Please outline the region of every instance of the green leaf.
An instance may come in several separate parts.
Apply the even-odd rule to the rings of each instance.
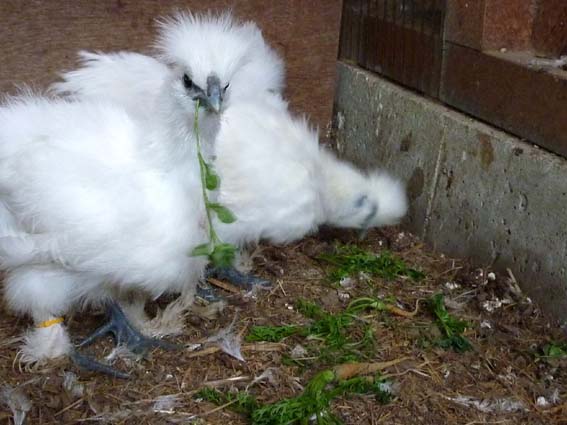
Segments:
[[[205,184],[206,188],[210,191],[215,190],[219,187],[220,183],[220,179],[218,175],[216,173],[211,165],[205,162],[204,161],[205,180]]]
[[[195,395],[196,398],[201,398],[209,402],[219,405],[225,404],[225,397],[222,393],[217,390],[213,388],[205,387],[198,391]]]
[[[251,342],[265,341],[272,342],[279,342],[283,339],[287,337],[298,333],[301,331],[301,327],[296,325],[284,325],[282,326],[253,326],[250,331],[246,338],[246,341]]]
[[[226,243],[222,243],[215,246],[213,252],[209,256],[210,259],[214,266],[223,268],[225,267],[229,267],[233,264],[235,257],[236,252],[236,248],[234,245]]]
[[[254,397],[244,392],[230,393],[222,393],[215,389],[205,387],[195,394],[195,398],[200,398],[220,406],[229,403],[230,405],[230,409],[236,412],[249,416],[253,413],[253,411],[259,408],[259,404]]]
[[[299,312],[305,316],[312,319],[322,319],[327,317],[328,315],[320,306],[312,302],[305,299],[299,298],[296,303],[296,307]]]
[[[439,293],[429,299],[429,306],[436,319],[438,325],[441,331],[444,333],[445,337],[438,341],[438,345],[445,349],[451,348],[457,352],[464,352],[472,349],[472,345],[462,333],[470,326],[468,322],[457,318],[448,313],[445,306],[443,294]]]
[[[311,417],[316,425],[343,425],[342,421],[331,412],[331,402],[338,397],[347,397],[354,394],[366,394],[373,395],[381,403],[387,403],[393,398],[390,382],[383,379],[378,375],[374,377],[356,377],[345,380],[337,380],[333,370],[325,370],[314,376],[306,385],[303,393],[291,398],[286,398],[270,404],[261,404],[251,395],[242,391],[235,393],[228,392],[222,393],[216,389],[202,388],[195,396],[245,415],[250,419],[252,425],[297,425],[311,423]]]
[[[303,299],[299,299],[296,304],[297,311],[305,316],[315,321],[303,329],[302,336],[312,336],[323,340],[327,348],[335,350],[341,350],[349,341],[348,329],[352,324],[353,319],[350,313],[330,314],[318,305],[309,301]]]
[[[191,255],[192,256],[208,256],[211,252],[211,247],[209,243],[205,243],[197,246],[192,250]]]
[[[318,258],[329,263],[334,267],[329,274],[329,279],[333,282],[337,282],[349,276],[356,276],[362,272],[372,276],[377,276],[389,280],[393,280],[400,276],[407,276],[416,281],[423,279],[425,276],[423,272],[408,267],[405,262],[388,251],[383,251],[378,255],[364,250],[358,247],[349,245],[337,246],[336,252],[332,254],[323,254]]]
[[[349,304],[347,308],[347,312],[356,313],[371,309],[375,310],[380,311],[386,310],[387,306],[386,302],[382,300],[368,297],[362,297],[355,299]]]
[[[567,343],[562,344],[558,343],[551,343],[543,346],[543,352],[544,356],[555,359],[559,359],[567,356]]]
[[[215,212],[221,222],[226,224],[230,224],[236,221],[236,216],[227,208],[217,203],[207,203],[207,207]]]
[[[463,352],[472,350],[472,345],[468,339],[461,335],[453,335],[450,337],[442,338],[437,341],[437,345],[442,348],[446,350],[451,349],[458,353],[463,353]]]

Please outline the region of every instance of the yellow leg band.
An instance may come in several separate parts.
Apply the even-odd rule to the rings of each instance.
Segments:
[[[63,322],[64,320],[64,318],[62,317],[58,317],[56,318],[44,321],[36,325],[37,328],[46,328]]]

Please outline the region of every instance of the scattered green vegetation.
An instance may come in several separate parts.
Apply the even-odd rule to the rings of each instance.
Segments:
[[[306,386],[302,394],[270,404],[260,405],[251,395],[241,392],[234,394],[229,393],[225,394],[213,389],[205,388],[195,395],[217,405],[226,405],[233,410],[246,415],[251,419],[252,425],[279,425],[306,424],[314,422],[320,425],[339,425],[343,422],[330,412],[330,403],[337,397],[358,394],[373,394],[380,403],[388,403],[391,399],[392,395],[388,385],[379,375],[373,377],[355,377],[348,379],[340,379],[334,371],[326,370],[314,376]]]
[[[326,387],[334,381],[335,377],[333,371],[328,370],[319,373],[307,384],[304,391],[301,395],[274,403],[265,405],[252,412],[252,424],[256,425],[297,424],[308,424],[310,419],[315,416],[318,424],[338,424],[340,423],[333,415],[328,412],[329,404],[332,399]]]
[[[247,342],[256,342],[260,341],[275,342],[279,342],[285,338],[298,333],[302,332],[303,328],[301,326],[291,325],[284,325],[282,326],[253,326],[247,336],[246,339]]]
[[[361,312],[368,310],[384,311],[406,317],[411,317],[417,313],[417,309],[413,312],[407,312],[393,305],[394,301],[388,301],[363,296],[352,301],[344,312],[331,314],[315,303],[301,299],[296,302],[297,311],[313,321],[309,324],[303,325],[261,326],[253,326],[245,339],[249,342],[265,341],[272,342],[278,342],[292,335],[299,335],[311,341],[320,342],[315,347],[312,343],[308,348],[311,357],[315,357],[320,362],[327,364],[334,364],[346,362],[355,362],[370,357],[375,347],[374,329],[370,324],[358,317]],[[299,366],[305,366],[302,362],[289,358],[287,363]]]
[[[196,393],[195,397],[208,401],[219,406],[227,404],[230,404],[230,409],[238,413],[246,415],[251,415],[252,412],[260,407],[258,403],[254,397],[244,392],[230,393],[223,393],[213,388],[205,387]]]
[[[298,311],[306,317],[316,320],[322,319],[328,316],[328,313],[320,306],[310,301],[303,299],[299,299],[296,303],[296,307]]]
[[[549,359],[558,359],[567,358],[567,343],[549,343],[544,346],[542,350],[543,354],[542,357]]]
[[[374,348],[376,342],[374,332],[374,330],[372,326],[368,324],[364,324],[362,331],[363,331],[361,339],[355,344],[356,347],[363,350],[370,350]]]
[[[437,345],[445,349],[451,348],[457,352],[463,352],[472,349],[472,345],[466,337],[462,335],[469,325],[466,321],[458,319],[448,313],[445,306],[443,294],[440,293],[433,296],[429,301],[429,306],[436,319],[438,325],[444,336],[442,339],[437,342]]]
[[[353,316],[349,313],[344,313],[332,314],[327,312],[316,304],[305,300],[299,300],[297,304],[297,310],[305,316],[314,320],[312,324],[308,325],[303,334],[310,337],[322,340],[325,346],[332,349],[342,349],[349,340],[346,330],[353,324]]]
[[[385,300],[368,297],[361,297],[352,301],[346,309],[353,314],[357,314],[367,310],[385,311],[389,311],[391,309],[392,303],[385,301]]]
[[[278,342],[289,336],[298,335],[319,343],[315,345],[311,344],[308,348],[312,355],[320,362],[328,364],[335,364],[344,362],[357,361],[367,357],[363,353],[372,351],[375,344],[373,327],[363,321],[357,320],[356,316],[349,311],[333,314],[326,311],[315,303],[305,300],[298,300],[296,307],[299,312],[308,318],[312,319],[311,323],[302,326],[298,325],[268,326],[253,326],[245,339],[249,342],[263,341]],[[301,362],[290,359],[288,360],[295,365],[302,366]]]
[[[329,273],[328,278],[333,282],[338,282],[342,279],[362,273],[383,278],[388,280],[392,280],[400,276],[407,276],[416,281],[421,279],[425,276],[422,272],[407,266],[405,262],[388,251],[384,251],[377,255],[364,250],[356,246],[350,245],[339,245],[335,254],[326,254],[319,256],[320,259],[329,263],[335,267]]]
[[[195,394],[195,398],[202,399],[210,402],[217,405],[222,405],[228,402],[227,399],[228,396],[224,394],[213,388],[208,387],[204,387]]]
[[[306,337],[323,341],[324,345],[333,348],[341,348],[347,341],[346,330],[352,323],[352,317],[349,313],[334,314],[328,313],[316,304],[305,300],[298,300],[297,305],[298,311],[308,318],[313,319],[313,323],[306,325],[260,326],[253,326],[245,339],[249,342],[263,341],[274,342],[278,342],[289,336],[297,334]]]
[[[220,184],[220,178],[215,172],[212,166],[205,161],[201,151],[198,115],[199,107],[199,100],[196,104],[194,126],[194,130],[196,137],[198,159],[200,171],[202,190],[209,230],[209,241],[194,248],[191,253],[192,256],[208,256],[212,264],[217,267],[226,267],[231,266],[235,258],[236,248],[234,245],[222,242],[214,229],[212,221],[212,212],[214,212],[219,220],[223,223],[229,224],[236,221],[236,217],[229,209],[218,203],[210,202],[208,196],[207,191],[217,190]]]
[[[379,374],[372,378],[362,376],[356,377],[346,380],[340,381],[335,391],[342,396],[347,396],[350,394],[373,394],[376,398],[376,400],[382,404],[387,404],[392,400],[393,396],[389,382],[381,378]]]

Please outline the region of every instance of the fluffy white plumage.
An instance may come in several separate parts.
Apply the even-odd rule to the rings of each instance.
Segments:
[[[285,243],[302,237],[324,223],[340,227],[365,228],[397,223],[406,212],[407,204],[404,188],[400,182],[384,173],[374,172],[367,174],[336,158],[332,153],[319,146],[317,132],[311,129],[305,119],[293,117],[279,94],[283,85],[283,63],[272,51],[266,48],[259,50],[258,63],[263,59],[262,66],[249,66],[241,81],[226,98],[219,131],[214,142],[215,167],[221,178],[221,188],[216,200],[231,209],[238,218],[237,222],[227,225],[219,222],[215,224],[220,237],[225,241],[242,246],[265,239],[278,243]],[[84,99],[103,99],[117,103],[134,115],[150,120],[154,114],[151,102],[162,82],[170,78],[171,70],[153,58],[135,53],[96,54],[82,52],[82,68],[63,75],[64,81],[52,87],[56,92]],[[187,305],[187,301],[172,304],[167,316],[181,315]]]
[[[116,103],[143,119],[151,119],[155,112],[155,101],[165,80],[172,78],[172,74],[177,75],[188,72],[193,82],[200,87],[205,88],[208,76],[215,73],[224,86],[230,84],[223,100],[225,108],[233,98],[239,99],[260,96],[266,91],[280,92],[284,85],[284,65],[282,60],[265,41],[259,28],[252,22],[237,23],[229,13],[200,15],[183,13],[158,21],[162,30],[156,44],[158,53],[157,58],[128,51],[107,54],[79,51],[82,67],[63,74],[64,81],[53,84],[50,90],[57,94],[83,99],[103,100]]]
[[[260,86],[257,77],[271,51],[255,25],[234,23],[229,15],[197,16],[182,14],[162,22],[158,46],[168,66],[136,56],[123,56],[145,69],[141,74],[103,65],[103,74],[97,74],[95,93],[102,86],[109,97],[92,96],[88,89],[91,79],[81,80],[81,72],[74,74],[77,85],[73,90],[81,94],[69,100],[58,100],[27,94],[7,101],[0,109],[0,267],[8,271],[4,289],[7,302],[16,312],[31,315],[37,324],[62,315],[79,304],[100,301],[112,294],[142,290],[154,298],[167,291],[192,291],[205,266],[206,259],[187,256],[193,247],[207,240],[193,126],[196,99],[214,109],[218,106],[210,97],[214,94],[227,101],[251,90],[256,92],[281,87],[282,75],[275,73]],[[25,339],[22,361],[34,361],[66,354],[72,348],[62,323],[50,326],[34,328]],[[201,136],[205,144],[213,140],[218,129],[218,115],[213,112],[201,112]],[[162,75],[159,79],[143,77],[148,73]],[[134,87],[142,96],[131,96]]]
[[[339,227],[364,228],[394,224],[403,217],[408,207],[403,184],[383,172],[364,173],[347,163],[339,160],[330,152],[319,146],[317,132],[311,129],[304,118],[293,118],[279,92],[282,84],[271,84],[271,90],[259,92],[251,88],[250,94],[231,98],[224,109],[218,134],[214,142],[215,168],[221,178],[221,186],[217,201],[233,210],[238,220],[231,224],[215,223],[221,239],[241,246],[264,239],[277,243],[285,243],[302,237],[324,223]],[[119,54],[81,54],[87,59],[79,69],[63,75],[65,81],[54,87],[58,92],[100,98],[111,98],[123,105],[138,104],[150,94],[142,87],[136,93],[136,87],[130,86],[129,96],[118,100],[107,87],[127,85],[127,80],[122,78],[130,73],[140,75],[147,71],[143,81],[156,80],[152,85],[159,86],[158,81],[167,78],[167,70],[158,71],[159,64],[155,59],[135,53],[123,52]],[[283,74],[280,62],[267,58],[265,71],[278,76]]]
[[[315,230],[323,224],[346,228],[364,228],[394,224],[406,213],[407,205],[403,184],[384,173],[365,174],[348,163],[338,160],[334,154],[319,145],[317,132],[310,128],[306,120],[302,118],[294,118],[289,112],[286,104],[278,94],[266,94],[263,98],[233,102],[223,115],[220,130],[215,143],[216,167],[221,179],[219,202],[231,209],[239,219],[236,223],[229,225],[217,223],[219,234],[226,240],[240,245],[264,239],[277,243],[285,243],[298,239]]]
[[[0,249],[1,266],[9,270],[4,290],[8,303],[17,312],[30,314],[37,323],[62,314],[80,301],[98,300],[107,295],[106,282],[112,282],[119,290],[142,289],[155,298],[167,290],[180,291],[187,282],[196,282],[205,264],[203,260],[186,256],[192,247],[207,239],[202,224],[203,210],[194,151],[184,138],[172,138],[166,128],[147,128],[132,120],[125,111],[113,105],[84,102],[78,103],[55,101],[37,97],[28,97],[13,101],[0,109],[0,187],[3,222]],[[39,351],[40,342],[33,342],[33,336],[48,335],[51,328],[34,330],[26,345],[23,360],[33,360],[36,355],[50,357],[53,352],[46,344],[47,354]]]

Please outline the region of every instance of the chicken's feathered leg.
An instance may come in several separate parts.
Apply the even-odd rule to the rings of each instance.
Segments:
[[[162,348],[167,350],[180,349],[180,346],[153,338],[146,337],[137,330],[130,324],[120,306],[115,301],[110,301],[107,306],[107,310],[108,322],[99,328],[77,345],[77,349],[90,345],[97,339],[109,333],[113,334],[116,345],[125,345],[129,350],[138,355],[144,356],[149,349],[156,347]],[[95,360],[74,351],[70,356],[77,366],[84,369],[105,374],[119,378],[129,378],[128,374],[117,370],[107,365],[100,363]]]
[[[107,306],[107,314],[109,318],[108,322],[94,332],[80,343],[76,346],[79,348],[92,344],[95,340],[109,333],[113,334],[116,345],[124,345],[132,352],[139,355],[145,355],[148,350],[155,347],[171,350],[180,348],[179,346],[154,338],[150,338],[143,335],[130,324],[120,306],[115,301],[110,301]]]

